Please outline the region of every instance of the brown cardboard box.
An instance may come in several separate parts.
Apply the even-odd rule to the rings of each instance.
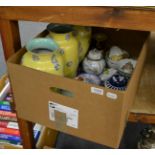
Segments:
[[[146,42],[149,32],[122,30],[116,31],[112,29],[108,29],[103,31],[110,37],[111,45],[117,45],[130,52],[133,57],[138,57],[138,61],[132,77],[129,82],[128,87],[126,91],[118,91],[109,89],[99,86],[84,83],[76,80],[58,76],[53,75],[32,69],[19,65],[22,56],[25,52],[24,48],[19,51],[12,56],[8,61],[8,68],[14,95],[18,114],[19,117],[30,121],[39,123],[44,125],[50,128],[65,132],[75,136],[83,138],[105,145],[116,148],[118,147],[124,130],[128,116],[129,111],[132,104],[134,100],[141,73],[146,55],[147,51],[146,50],[147,44]],[[62,89],[67,90],[73,93],[72,97],[65,96],[51,91],[51,87],[61,88]],[[94,89],[97,94],[93,93]],[[43,33],[44,36],[47,33]]]

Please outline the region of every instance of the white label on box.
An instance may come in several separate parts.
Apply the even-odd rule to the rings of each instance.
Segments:
[[[117,94],[116,94],[109,92],[106,94],[107,97],[113,99],[117,99]]]
[[[79,111],[76,109],[65,106],[62,105],[52,101],[49,101],[49,114],[50,120],[55,121],[55,111],[61,112],[66,114],[66,125],[70,127],[77,128],[78,128],[78,115]]]
[[[91,93],[98,94],[99,95],[103,95],[104,94],[104,90],[99,88],[93,87],[91,87]]]

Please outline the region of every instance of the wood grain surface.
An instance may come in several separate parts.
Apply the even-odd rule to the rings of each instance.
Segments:
[[[146,8],[147,9],[139,8],[127,8],[105,7],[0,7],[0,20],[2,40],[6,59],[16,51],[20,46],[20,41],[17,20],[38,21],[42,22],[65,23],[79,25],[83,25],[105,27],[141,30],[146,30],[150,31],[155,30],[155,13],[154,9]],[[154,112],[154,104],[155,98],[154,91],[154,83],[153,79],[154,75],[154,58],[153,60],[154,54],[149,56],[150,58],[146,61],[146,65],[141,82],[137,96],[135,104],[132,110],[136,113],[131,113],[129,117],[129,121],[135,122],[140,121],[147,123],[155,123],[155,115],[149,115]],[[34,148],[34,143],[32,137],[32,124],[24,120],[19,119],[21,132],[23,132],[22,138],[24,138],[24,148]],[[143,114],[144,111],[149,114]],[[140,112],[142,114],[136,114]],[[153,75],[152,77],[149,75]]]
[[[0,30],[2,41],[4,52],[5,59],[8,59],[9,57],[10,56],[21,47],[20,40],[19,30],[18,27],[18,23],[17,21],[1,20],[0,21]]]
[[[155,30],[155,13],[154,9],[131,8],[115,7],[91,7],[81,6],[67,7],[61,6],[57,7],[55,6],[41,7],[37,7],[33,6],[35,7],[0,7],[0,19],[20,20],[33,21],[43,22],[64,23],[78,25],[96,26],[101,27],[121,28],[124,29],[147,30]]]
[[[15,52],[21,48],[20,39],[19,30],[17,21],[1,20],[0,21],[0,29],[2,41],[4,52],[5,58],[6,60]],[[19,126],[21,136],[23,143],[23,147],[26,148],[34,148],[35,146],[34,137],[33,139],[33,134],[32,123],[29,122],[21,119],[17,117]],[[14,105],[12,102],[11,106],[13,111],[17,110],[16,109],[15,103]],[[18,112],[17,115],[18,117]]]
[[[142,75],[139,87],[136,98],[135,103],[132,108],[131,111],[131,112],[139,114],[154,114],[155,116],[155,49],[155,33],[152,33],[149,43],[149,48],[145,64]]]
[[[134,123],[139,122],[150,124],[155,124],[155,115],[146,114],[142,114],[130,113],[128,121],[129,120],[131,122],[136,122]]]

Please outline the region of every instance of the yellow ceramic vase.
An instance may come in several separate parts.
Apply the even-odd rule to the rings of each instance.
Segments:
[[[65,25],[50,24],[47,28],[48,29],[50,33],[50,37],[57,43],[60,48],[60,52],[63,56],[65,61],[64,72],[64,73],[66,77],[70,77],[72,78],[76,76],[78,66],[79,62],[78,49],[78,42],[74,35],[73,34],[73,28],[71,26]]]
[[[91,37],[92,30],[91,27],[78,26],[74,26],[73,28],[74,30],[74,34],[77,39],[79,43],[78,49],[79,53],[79,61],[81,62],[84,58],[86,54],[88,51],[90,45]]]
[[[52,74],[63,76],[64,76],[64,60],[61,54],[57,51],[58,47],[55,42],[48,38],[37,38],[28,42],[27,47],[26,45],[27,52],[23,55],[21,63],[24,66],[28,67],[45,72]]]

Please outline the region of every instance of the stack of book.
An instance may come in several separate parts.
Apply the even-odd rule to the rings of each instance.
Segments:
[[[16,113],[15,113],[11,111],[11,107],[10,105],[13,101],[12,94],[9,90],[9,84],[7,83],[3,90],[0,93],[0,148],[22,148],[22,140],[20,134],[19,127],[17,121]],[[38,139],[42,128],[42,126],[38,124],[35,124],[33,129],[34,131],[34,137],[36,141],[36,143]]]

